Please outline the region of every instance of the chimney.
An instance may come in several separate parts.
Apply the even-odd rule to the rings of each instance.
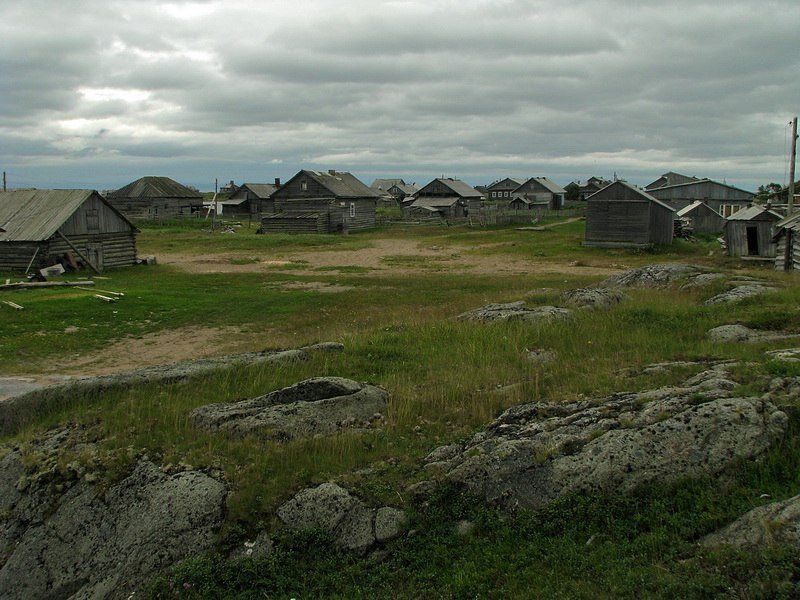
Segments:
[[[279,187],[281,184],[280,178],[279,177],[275,177],[277,178],[274,178],[274,185],[277,187]]]
[[[336,175],[336,173],[335,169],[329,169],[328,172],[329,175],[334,176]]]

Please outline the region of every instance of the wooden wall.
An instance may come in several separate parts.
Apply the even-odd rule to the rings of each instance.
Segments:
[[[780,271],[787,270],[787,271],[800,270],[800,232],[794,230],[789,228],[784,228],[780,233],[777,239],[776,246],[775,268]]]
[[[107,198],[108,202],[130,219],[165,219],[190,216],[202,207],[202,199],[174,198]]]
[[[587,202],[586,215],[586,223],[585,244],[590,246],[594,245],[599,246],[607,245],[614,246],[645,246],[652,243],[649,230],[651,221],[649,207],[650,202],[645,200],[610,200],[594,199]]]
[[[725,238],[727,247],[727,251],[730,256],[749,256],[776,257],[776,245],[772,240],[772,228],[773,222],[763,221],[728,221],[725,228]],[[752,228],[756,230],[758,249],[758,254],[752,254],[748,245],[748,236],[747,232],[748,228]]]

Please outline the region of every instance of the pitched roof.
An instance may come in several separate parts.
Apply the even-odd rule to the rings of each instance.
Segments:
[[[703,202],[698,200],[697,200],[677,211],[677,216],[682,217],[702,207],[704,207],[708,210],[717,214],[719,213]],[[721,217],[723,216],[719,215]]]
[[[754,193],[731,185],[706,178],[702,179],[697,179],[681,183],[677,183],[654,188],[647,189],[648,192],[654,194],[659,193],[663,191],[692,186],[700,184],[708,183],[738,191],[753,197]]]
[[[108,198],[202,198],[201,194],[192,190],[168,177],[147,176],[139,179],[109,194]]]
[[[335,171],[321,172],[309,170],[304,170],[300,173],[304,173],[339,198],[376,198],[380,196],[373,190],[368,187],[351,173]]]
[[[452,206],[458,202],[460,198],[456,196],[438,197],[430,197],[424,196],[416,199],[410,206],[413,208],[425,208],[429,209],[448,208]]]
[[[554,194],[565,194],[566,190],[554,182],[550,180],[546,177],[532,177],[521,184],[527,183],[534,180]]]
[[[777,213],[761,205],[753,205],[742,209],[733,214],[728,217],[728,221],[741,221],[752,220],[761,215],[774,217],[775,221],[780,221],[784,218]]]
[[[279,187],[273,184],[263,183],[244,183],[236,190],[238,191],[246,188],[259,198],[266,199]]]
[[[503,179],[496,181],[485,187],[487,190],[491,190],[491,189],[507,182],[511,182],[512,184],[516,184],[517,187],[523,184],[527,180],[523,179],[520,179],[508,177]]]
[[[49,239],[72,215],[86,200],[95,194],[120,217],[130,224],[129,220],[106,201],[94,190],[32,190],[0,192],[0,242],[33,241],[41,241]]]
[[[390,186],[389,190],[392,187],[396,187],[400,190],[407,195],[412,195],[419,190],[418,186],[412,183],[411,184],[401,183],[397,183],[392,186]]]
[[[405,184],[404,180],[399,178],[394,179],[388,178],[383,179],[375,179],[369,187],[376,190],[386,191],[395,185],[401,185]]]
[[[699,178],[692,176],[688,176],[673,172],[670,171],[661,175],[658,179],[645,186],[647,190],[676,185],[695,182],[700,180]]]
[[[587,201],[590,200],[596,196],[604,195],[608,193],[614,186],[626,188],[642,198],[670,211],[674,213],[674,209],[670,206],[641,189],[622,180],[618,180],[602,188],[593,194],[587,197]]]
[[[464,198],[478,198],[483,197],[481,193],[464,182],[458,179],[446,178],[437,178],[427,184],[416,193],[424,192],[425,188],[435,182],[439,182],[445,186],[458,196]]]

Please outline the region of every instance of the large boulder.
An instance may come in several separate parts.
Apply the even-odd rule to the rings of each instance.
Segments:
[[[575,492],[627,492],[648,484],[673,481],[687,476],[720,473],[735,461],[759,456],[785,433],[788,420],[786,415],[766,399],[730,397],[736,384],[730,380],[726,364],[720,364],[688,380],[683,384],[635,393],[620,393],[612,396],[567,404],[535,403],[512,407],[468,442],[435,449],[426,460],[426,466],[432,473],[463,486],[492,504],[507,510],[522,508],[538,508],[563,495]]]
[[[754,343],[774,341],[800,337],[798,334],[792,334],[785,332],[760,331],[749,328],[740,324],[731,324],[715,327],[708,331],[708,337],[714,341],[729,343]]]
[[[78,597],[87,598],[127,598],[161,570],[183,559],[210,549],[216,541],[216,534],[223,518],[227,490],[223,482],[195,470],[168,475],[147,459],[138,460],[127,477],[108,487],[101,487],[80,476],[79,467],[71,476],[57,473],[52,469],[38,473],[28,472],[19,448],[6,453],[0,463],[0,543],[5,549],[0,570],[0,588],[3,598],[13,599]],[[46,454],[48,450],[40,446],[37,452]]]
[[[627,295],[617,289],[606,287],[596,287],[594,288],[581,288],[569,290],[562,294],[562,298],[567,302],[573,305],[583,308],[608,308],[627,299]]]
[[[277,514],[281,521],[288,529],[304,531],[322,530],[332,534],[336,545],[341,548],[361,554],[378,542],[382,542],[398,536],[404,531],[407,521],[406,512],[392,507],[370,508],[343,488],[333,483],[325,483],[315,487],[302,490],[278,509]]]
[[[461,314],[455,317],[459,320],[486,322],[518,320],[529,323],[533,323],[567,318],[572,312],[568,309],[551,306],[539,306],[526,309],[524,300],[510,303],[491,304]]]
[[[726,304],[737,302],[764,294],[775,290],[775,287],[770,287],[762,283],[755,282],[737,286],[725,292],[716,295],[708,299],[704,303],[705,305]]]
[[[279,442],[298,438],[334,434],[353,427],[369,427],[374,420],[382,417],[388,403],[388,393],[381,388],[347,379],[335,377],[319,377],[306,380],[263,396],[233,403],[207,405],[191,411],[190,418],[197,427],[209,431],[223,431],[236,435],[256,434]]]

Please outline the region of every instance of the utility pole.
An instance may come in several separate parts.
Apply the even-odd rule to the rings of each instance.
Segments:
[[[7,191],[7,186],[6,188],[7,182],[7,176],[5,171],[3,171],[3,190],[4,192]]]
[[[791,156],[789,166],[788,202],[787,205],[787,215],[791,215],[793,211],[793,207],[795,187],[795,170],[796,152],[797,130],[798,119],[796,115],[792,121],[791,148]]]
[[[217,209],[218,180],[218,178],[215,178],[215,188],[214,195],[212,201],[212,222],[211,227],[212,233],[215,229],[215,221]]]

